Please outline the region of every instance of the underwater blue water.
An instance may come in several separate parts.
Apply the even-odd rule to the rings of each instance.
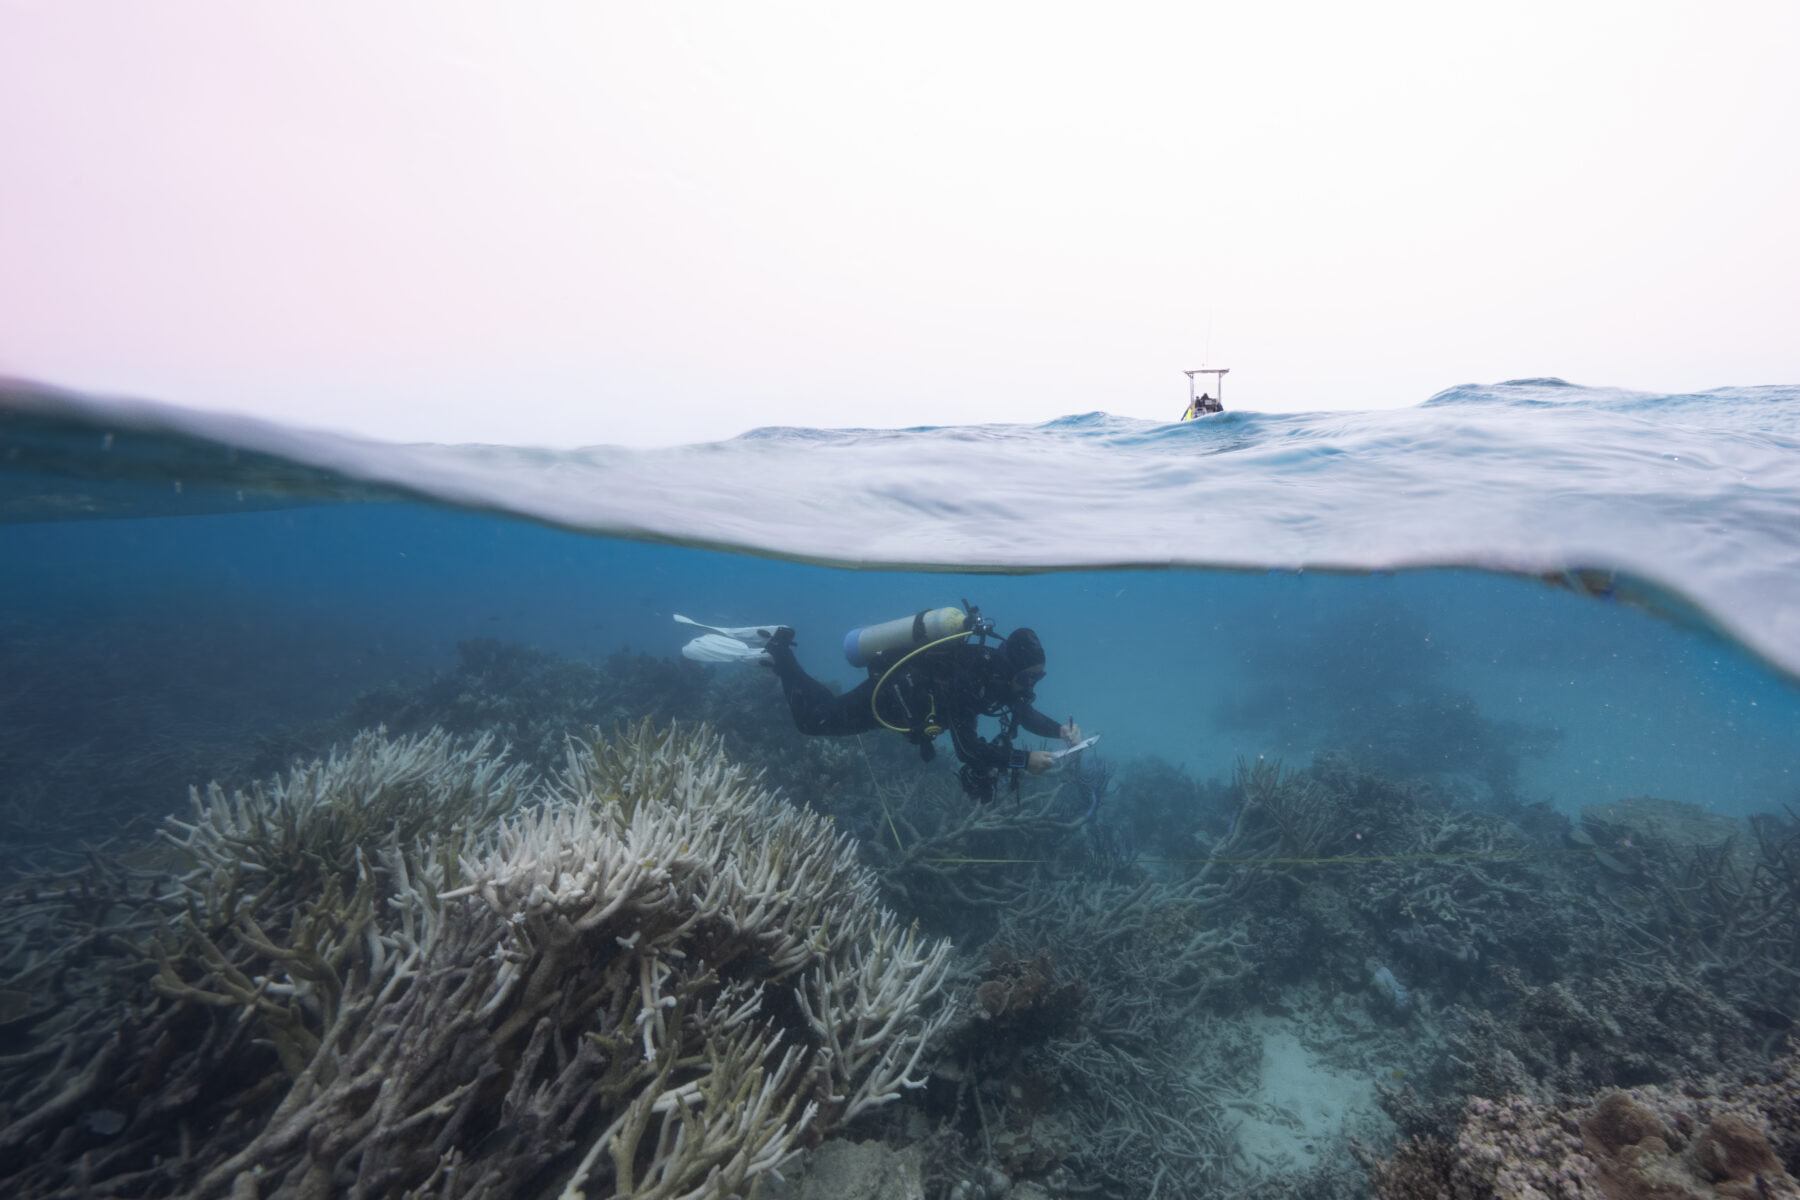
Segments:
[[[1238,757],[1276,756],[1301,764],[1323,747],[1440,757],[1444,786],[1479,800],[1499,786],[1567,810],[1646,793],[1738,816],[1800,801],[1800,388],[1770,387],[1667,397],[1529,381],[1450,390],[1408,411],[1274,416],[1235,412],[1182,426],[1087,415],[1026,427],[884,431],[764,430],[722,443],[655,451],[390,446],[155,406],[118,404],[15,384],[0,397],[0,639],[127,657],[151,643],[167,650],[134,701],[180,721],[255,725],[330,713],[364,689],[450,664],[458,641],[491,636],[590,661],[624,648],[674,657],[685,639],[674,613],[720,626],[781,621],[798,629],[801,661],[816,675],[850,687],[858,678],[837,649],[846,628],[969,599],[1005,628],[1032,625],[1050,656],[1039,706],[1099,734],[1115,761],[1154,755],[1203,777],[1228,775]]]

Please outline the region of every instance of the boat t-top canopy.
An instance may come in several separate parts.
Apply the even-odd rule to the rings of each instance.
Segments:
[[[1219,403],[1222,409],[1222,383],[1223,375],[1229,373],[1229,368],[1202,368],[1184,371],[1190,382],[1190,409],[1198,396],[1196,376],[1210,374],[1216,377],[1211,395],[1213,400]]]

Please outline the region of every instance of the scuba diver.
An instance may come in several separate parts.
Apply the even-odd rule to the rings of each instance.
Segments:
[[[1038,636],[1029,628],[1014,629],[997,647],[986,644],[995,627],[966,602],[967,613],[950,606],[851,631],[843,644],[850,665],[867,668],[869,677],[851,691],[837,695],[805,672],[794,654],[794,630],[784,625],[725,630],[713,629],[684,648],[684,655],[704,661],[756,661],[770,667],[778,677],[797,728],[810,736],[840,736],[887,727],[916,745],[923,761],[934,759],[936,736],[947,732],[962,767],[958,775],[964,791],[977,803],[991,801],[1003,773],[1017,790],[1019,770],[1038,776],[1056,766],[1057,753],[1013,747],[1018,729],[1076,746],[1082,735],[1073,718],[1065,725],[1034,708],[1034,689],[1045,673],[1046,656]],[[980,737],[976,722],[981,715],[1000,718],[1001,728],[992,740]]]

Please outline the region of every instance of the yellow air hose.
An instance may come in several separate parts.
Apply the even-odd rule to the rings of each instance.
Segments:
[[[880,692],[891,675],[914,656],[941,644],[971,636],[970,631],[962,631],[935,640],[908,652],[883,673],[871,694],[871,712],[877,722],[887,729],[905,734],[913,732],[909,729],[888,723],[879,713],[877,703]]]

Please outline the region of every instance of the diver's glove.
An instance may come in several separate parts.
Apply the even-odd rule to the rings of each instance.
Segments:
[[[1013,749],[1009,755],[1008,768],[1012,770],[1023,770],[1033,775],[1042,775],[1056,766],[1056,757],[1051,752],[1021,749]]]
[[[774,669],[778,677],[785,680],[799,667],[794,653],[795,635],[792,627],[780,626],[768,638],[762,648],[762,653],[767,664]]]

